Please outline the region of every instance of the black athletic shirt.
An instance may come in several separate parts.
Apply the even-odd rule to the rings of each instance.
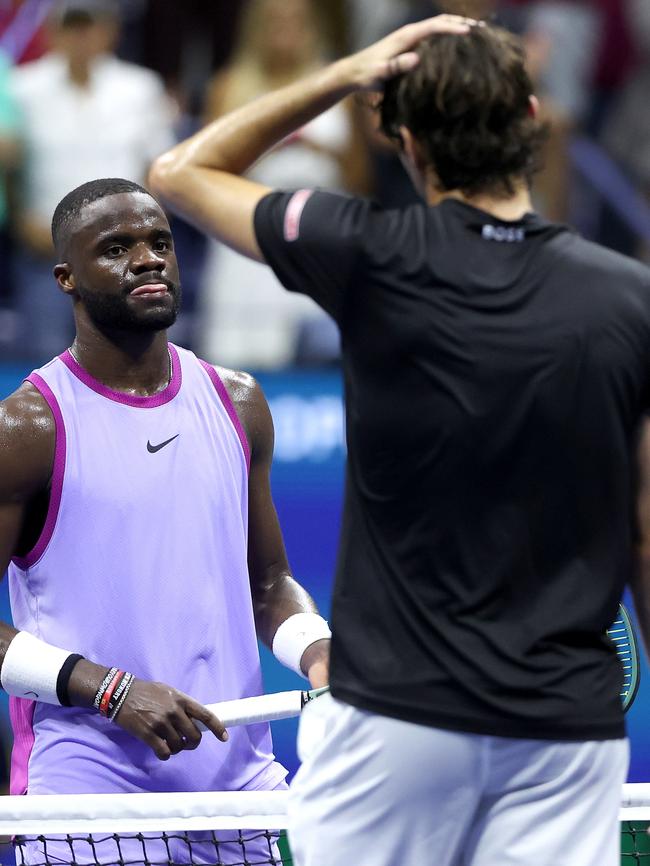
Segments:
[[[635,434],[650,397],[650,270],[532,214],[506,223],[456,200],[390,212],[364,200],[323,192],[271,193],[260,202],[255,215],[256,234],[265,258],[288,289],[309,295],[336,319],[341,329],[346,397],[348,456],[345,508],[332,612],[331,684],[334,696],[357,707],[416,723],[482,734],[561,740],[611,739],[625,735],[619,696],[621,670],[605,631],[613,619],[632,565]]]

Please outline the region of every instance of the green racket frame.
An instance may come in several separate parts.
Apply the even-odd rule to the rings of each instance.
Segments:
[[[620,604],[617,618],[607,630],[607,634],[614,644],[623,669],[624,677],[621,692],[621,697],[624,712],[628,711],[636,696],[640,681],[640,667],[638,646],[634,629],[627,608]]]

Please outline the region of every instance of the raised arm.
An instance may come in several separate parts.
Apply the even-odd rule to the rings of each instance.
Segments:
[[[47,510],[55,450],[56,430],[52,413],[43,397],[32,385],[25,383],[16,393],[0,404],[0,574],[4,574],[13,556],[26,554],[36,544]],[[35,636],[18,631],[7,623],[0,622],[0,681],[8,694],[58,704],[66,704],[94,709],[95,698],[108,675],[110,668],[78,656],[78,647],[53,647]],[[123,703],[115,716],[116,723],[149,746],[162,761],[183,749],[196,748],[202,735],[192,720],[202,721],[220,739],[227,739],[223,725],[215,716],[190,697],[163,684],[134,679]]]
[[[327,684],[329,671],[329,640],[320,636],[328,633],[325,623],[319,616],[315,603],[307,592],[292,576],[270,487],[270,474],[274,441],[274,429],[269,407],[261,389],[251,376],[218,368],[232,398],[247,435],[251,451],[251,462],[249,480],[249,528],[248,561],[252,596],[257,631],[260,638],[285,664],[301,671],[315,688]],[[297,636],[304,631],[304,637]]]
[[[269,192],[268,188],[241,177],[262,155],[280,141],[353,92],[381,87],[385,81],[416,66],[419,58],[413,51],[419,42],[436,33],[466,33],[473,22],[457,16],[442,15],[400,29],[369,48],[341,60],[296,83],[269,94],[218,119],[156,160],[150,173],[149,182],[152,189],[170,208],[193,223],[196,227],[249,257],[263,262],[263,257],[255,236],[253,221],[255,209],[261,198]]]

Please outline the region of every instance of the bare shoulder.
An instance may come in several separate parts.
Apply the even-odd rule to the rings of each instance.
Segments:
[[[226,388],[232,401],[237,409],[246,405],[263,395],[261,388],[255,378],[249,373],[242,371],[237,371],[215,365],[215,369]]]
[[[54,456],[56,430],[53,415],[47,403],[38,390],[28,383],[23,383],[16,391],[0,403],[0,489],[17,494],[24,490],[30,494],[49,482]]]
[[[263,391],[256,379],[248,373],[215,366],[217,372],[227,390],[247,435],[253,456],[273,449],[273,424],[268,404]]]
[[[55,425],[52,413],[46,401],[39,391],[28,382],[24,382],[17,390],[0,402],[0,431],[4,441],[22,438],[23,436],[55,435]]]

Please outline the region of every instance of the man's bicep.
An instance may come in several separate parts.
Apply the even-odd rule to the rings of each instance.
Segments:
[[[284,544],[276,509],[273,501],[268,474],[252,466],[249,487],[249,531],[248,552],[249,572],[253,588],[272,580],[275,576],[288,572],[289,568]]]
[[[0,578],[4,575],[9,564],[16,551],[23,525],[26,507],[21,501],[13,503],[0,505]]]
[[[269,408],[261,389],[256,384],[256,391],[252,405],[253,423],[248,423],[251,431],[251,460],[248,489],[249,511],[249,535],[248,550],[249,572],[253,589],[269,582],[279,575],[287,572],[289,568],[282,534],[271,491],[270,477],[274,440],[273,424]]]
[[[11,441],[7,449],[0,449],[0,575],[4,575],[12,556],[16,553],[23,529],[29,501],[34,492],[32,470],[26,454],[22,460],[21,449],[17,449]],[[0,439],[8,439],[3,437],[0,423]]]
[[[264,261],[254,230],[253,219],[258,202],[269,192],[268,188],[245,178],[197,166],[188,166],[178,175],[166,173],[163,156],[162,161],[156,161],[150,171],[149,184],[175,211],[198,229],[247,257],[260,262]]]
[[[4,571],[19,542],[29,506],[37,495],[45,493],[51,477],[56,437],[54,420],[51,410],[39,393],[30,385],[24,385],[16,393],[0,404],[0,568]]]

